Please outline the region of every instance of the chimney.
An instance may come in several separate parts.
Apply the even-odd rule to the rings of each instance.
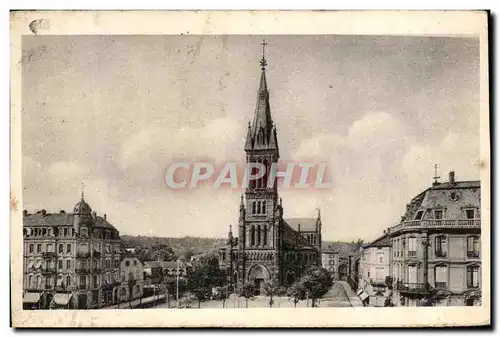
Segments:
[[[27,216],[28,215],[28,211],[27,210],[23,210],[23,216]]]
[[[449,180],[450,184],[455,184],[455,173],[456,172],[452,171],[450,172],[449,173]]]
[[[107,220],[107,216],[105,212],[103,216],[103,217],[105,221]]]
[[[47,213],[45,209],[43,209],[39,212],[43,215],[41,216],[46,216]]]

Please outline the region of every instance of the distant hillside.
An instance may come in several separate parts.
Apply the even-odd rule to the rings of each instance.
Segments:
[[[215,252],[221,247],[225,245],[226,239],[220,238],[185,237],[179,238],[139,236],[122,235],[121,237],[126,247],[151,247],[160,244],[165,244],[172,248],[176,256],[181,257],[187,254],[191,255],[195,254]],[[342,255],[347,255],[356,252],[359,247],[359,243],[353,242],[329,241],[323,241],[323,249],[337,251]]]
[[[360,246],[362,243],[362,241],[354,242],[329,241],[328,241],[323,241],[323,242],[322,246],[323,250],[335,251],[340,253],[340,255],[345,255],[352,254],[358,251]]]
[[[143,246],[151,247],[160,244],[165,244],[172,248],[175,254],[179,257],[183,256],[189,253],[189,255],[194,255],[202,253],[207,253],[216,251],[225,244],[226,239],[218,238],[186,237],[178,238],[139,236],[121,235],[121,239],[126,247],[145,247]]]

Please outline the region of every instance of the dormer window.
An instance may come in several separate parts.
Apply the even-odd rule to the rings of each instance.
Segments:
[[[442,220],[443,218],[443,211],[441,210],[435,210],[434,213],[434,218],[437,220]]]
[[[423,213],[425,213],[421,210],[417,212],[415,218],[415,220],[421,220],[423,216]]]
[[[475,218],[474,209],[467,209],[465,210],[466,214],[466,218],[470,220]]]

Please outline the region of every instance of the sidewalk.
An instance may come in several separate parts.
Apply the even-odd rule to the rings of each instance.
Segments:
[[[342,286],[348,297],[352,307],[363,307],[363,304],[361,300],[356,294],[355,292],[349,285],[346,281],[338,281],[337,283],[342,285]]]
[[[122,303],[104,307],[100,308],[101,309],[128,309],[146,305],[155,302],[164,302],[165,298],[165,294],[154,296],[153,296],[145,298],[137,299],[131,301],[131,302],[127,301]]]

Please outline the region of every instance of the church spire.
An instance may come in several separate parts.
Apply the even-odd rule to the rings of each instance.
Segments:
[[[251,141],[254,148],[259,149],[257,148],[263,149],[268,148],[273,132],[273,123],[271,115],[269,100],[269,95],[266,77],[266,70],[267,62],[265,54],[265,48],[267,44],[263,39],[262,48],[262,58],[260,62],[261,68],[261,75],[257,98],[256,108],[252,125],[251,126]],[[247,144],[249,141],[247,136],[247,138]]]

